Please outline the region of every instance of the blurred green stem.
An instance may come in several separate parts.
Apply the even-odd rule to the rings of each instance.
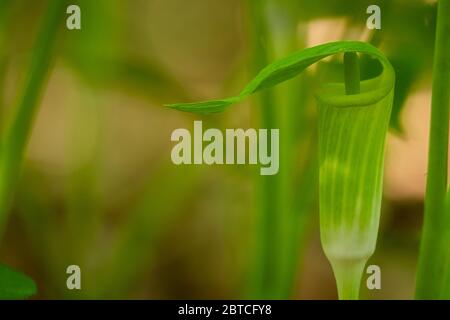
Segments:
[[[448,245],[445,240],[446,229],[450,228],[445,211],[445,201],[447,190],[448,152],[450,87],[450,0],[438,0],[438,12],[434,63],[433,78],[433,90],[431,110],[430,144],[428,154],[428,172],[427,187],[425,199],[425,214],[417,277],[416,298],[421,299],[437,299],[443,296],[443,277],[450,272],[444,263]]]
[[[9,11],[10,1],[1,1],[0,4],[0,129],[1,127],[3,118],[2,118],[4,99],[4,84],[6,75],[6,71],[8,56],[6,48],[7,48],[6,35],[6,30],[9,20]]]
[[[446,229],[450,228],[450,219],[446,217],[445,200],[447,188],[448,154],[449,131],[450,75],[450,0],[438,0],[438,12],[435,49],[431,117],[431,122],[429,146],[428,173],[425,204],[425,213],[417,279],[416,298],[421,299],[437,299],[442,297],[443,278],[450,273],[444,262],[446,260],[445,253],[449,243],[445,242]]]
[[[272,199],[272,191],[271,186],[273,178],[270,176],[255,176],[255,183],[258,187],[258,194],[255,201],[258,205],[256,212],[257,218],[253,260],[248,271],[251,273],[249,278],[248,293],[248,298],[260,299],[265,297],[265,293],[268,290],[273,261],[270,256],[274,252],[270,236],[271,229],[270,213],[276,210],[276,204]],[[260,0],[249,0],[250,25],[251,31],[250,39],[253,41],[252,46],[252,54],[251,58],[253,63],[252,68],[253,71],[258,70],[268,63],[268,59],[266,49],[262,42],[267,33],[266,27],[263,17],[263,7]],[[270,90],[262,92],[258,100],[261,110],[261,126],[268,129],[275,128],[275,110],[273,106],[273,96]]]
[[[302,195],[294,194],[295,187],[294,181],[295,145],[303,138],[296,136],[297,128],[306,128],[305,121],[306,108],[298,108],[304,96],[303,87],[304,82],[303,76],[277,88],[261,93],[258,101],[261,111],[261,127],[269,129],[274,128],[280,129],[280,172],[275,176],[257,176],[255,184],[259,186],[259,191],[257,212],[256,259],[250,271],[254,273],[250,293],[250,298],[269,299],[287,299],[292,297],[302,236],[301,230],[304,221],[300,219],[308,210],[304,208],[310,206],[309,196],[313,195],[309,191]],[[253,50],[254,72],[258,71],[270,62],[299,49],[297,18],[294,1],[252,0],[250,4]],[[313,162],[306,160],[305,177],[301,182],[298,189],[304,189],[301,184],[306,183],[311,186],[309,178],[314,176],[309,168]],[[294,201],[298,197],[298,208],[294,206]]]
[[[34,117],[36,113],[39,99],[44,86],[45,80],[49,71],[53,55],[53,48],[57,37],[60,21],[65,17],[65,1],[59,0],[51,0],[48,5],[47,11],[37,37],[23,88],[19,94],[17,102],[13,110],[14,114],[10,122],[6,124],[6,130],[1,141],[0,150],[0,237],[2,236],[5,226],[10,205],[14,191],[20,172],[21,165],[25,147],[31,130]]]

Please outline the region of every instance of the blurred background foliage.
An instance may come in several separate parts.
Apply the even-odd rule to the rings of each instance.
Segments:
[[[189,0],[73,0],[82,10],[82,31],[61,30],[54,63],[31,137],[6,234],[1,243],[0,260],[31,275],[39,286],[38,298],[277,298],[326,299],[337,298],[331,270],[321,250],[318,232],[315,111],[313,93],[323,74],[329,73],[340,60],[335,59],[309,70],[306,74],[275,89],[260,94],[248,104],[222,114],[202,118],[165,109],[161,104],[225,96],[238,92],[245,82],[267,63],[300,49],[327,41],[350,39],[369,41],[385,52],[397,71],[396,99],[391,124],[393,134],[389,138],[385,198],[377,252],[370,262],[382,268],[382,291],[364,291],[364,298],[412,298],[422,214],[431,67],[436,5],[434,1],[410,0]],[[174,166],[170,159],[170,133],[178,127],[191,128],[194,119],[202,119],[206,127],[229,128],[281,128],[281,166],[279,176],[262,177],[250,166]],[[46,8],[47,1],[0,0],[0,122],[3,127],[20,82],[26,75],[38,24]],[[82,291],[66,290],[66,267],[73,263],[82,268]],[[382,29],[374,32],[366,28],[367,6],[378,4],[382,11]],[[369,77],[375,70],[364,68],[364,77]]]

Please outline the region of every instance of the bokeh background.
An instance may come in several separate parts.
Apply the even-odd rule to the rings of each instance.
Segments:
[[[385,178],[385,192],[377,251],[368,263],[380,265],[382,273],[382,289],[377,291],[362,290],[363,299],[411,299],[413,295],[423,210],[430,101],[431,70],[436,1],[406,0],[121,0],[72,0],[82,8],[82,31],[61,29],[51,71],[27,149],[22,173],[5,234],[0,244],[0,261],[30,275],[38,284],[38,299],[86,298],[91,299],[190,299],[255,298],[336,299],[337,295],[332,271],[320,247],[318,215],[315,112],[313,92],[326,70],[331,70],[340,61],[336,59],[310,69],[299,78],[259,95],[222,114],[203,117],[178,112],[162,107],[166,103],[199,100],[233,95],[267,63],[300,49],[329,41],[349,39],[368,41],[381,48],[393,63],[398,77],[394,110],[388,142]],[[221,128],[280,128],[282,137],[281,165],[279,177],[264,178],[257,175],[258,168],[247,166],[174,166],[170,159],[172,131],[178,128],[192,128],[194,120],[201,119],[205,126]],[[39,25],[48,2],[43,0],[0,0],[0,119],[3,126],[25,76]],[[72,264],[80,265],[82,272],[82,291],[69,291],[66,287],[66,267]],[[382,9],[382,30],[368,30],[366,8],[374,3]]]

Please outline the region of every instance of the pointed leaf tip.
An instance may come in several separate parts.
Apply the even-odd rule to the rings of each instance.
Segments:
[[[181,111],[195,113],[200,114],[204,114],[217,113],[225,111],[229,106],[236,102],[236,98],[228,98],[230,99],[218,100],[213,100],[201,102],[193,103],[183,103],[169,104],[164,106]]]

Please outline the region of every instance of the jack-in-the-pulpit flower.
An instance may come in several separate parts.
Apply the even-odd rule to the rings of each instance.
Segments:
[[[326,255],[332,265],[338,285],[339,295],[341,299],[353,299],[358,297],[361,275],[368,259],[374,252],[377,238],[382,194],[385,143],[393,100],[394,86],[394,73],[390,65],[386,64],[381,75],[376,78],[362,82],[360,93],[348,95],[345,90],[345,84],[327,84],[317,96],[319,119],[319,159],[320,163],[319,180],[320,226],[322,245]]]
[[[345,83],[332,83],[324,85],[317,96],[319,116],[320,206],[320,218],[322,246],[333,268],[338,286],[340,299],[358,299],[360,282],[364,266],[375,249],[379,222],[382,193],[383,168],[386,137],[392,105],[394,91],[395,73],[390,63],[378,49],[367,43],[354,41],[339,41],[305,49],[269,65],[256,76],[238,96],[225,99],[197,103],[173,104],[168,106],[178,110],[199,113],[213,113],[223,111],[233,104],[241,101],[255,92],[272,87],[296,76],[313,63],[332,55],[345,53],[347,60],[345,64]],[[360,82],[356,52],[363,53],[378,59],[384,69],[378,77]]]

